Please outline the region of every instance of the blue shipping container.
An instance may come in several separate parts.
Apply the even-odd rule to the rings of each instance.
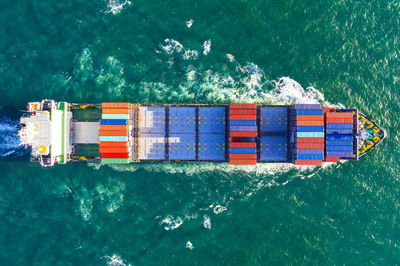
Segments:
[[[353,157],[353,152],[351,151],[327,151],[327,155],[325,156],[330,157]]]
[[[324,127],[322,126],[297,126],[296,129],[296,131],[301,132],[324,132]]]
[[[255,126],[257,125],[255,120],[230,120],[230,126]]]
[[[226,149],[225,140],[225,135],[223,134],[201,134],[199,135],[199,139],[198,150],[199,160],[215,160],[224,161],[225,159],[225,147]]]
[[[327,146],[341,146],[339,145],[348,146],[352,146],[353,144],[353,140],[327,140],[326,143]]]
[[[299,160],[323,160],[324,158],[324,156],[319,154],[299,154],[295,155],[295,158]]]
[[[299,154],[315,154],[322,155],[324,154],[324,150],[322,149],[296,149],[296,153]]]
[[[224,107],[199,107],[198,128],[200,133],[216,133],[220,134],[225,133],[225,128],[226,120],[225,116],[226,112]]]
[[[324,113],[325,112],[321,109],[298,109],[294,111],[294,114],[299,115],[323,115]]]
[[[176,133],[195,134],[195,107],[170,107],[169,110],[169,132],[172,133]]]
[[[353,146],[327,146],[326,149],[328,151],[353,151]]]
[[[255,154],[257,152],[256,149],[257,148],[230,148],[230,153],[236,153],[251,154]]]
[[[332,135],[327,135],[326,139],[329,140],[353,140],[353,135],[340,135],[334,134]]]
[[[326,124],[327,129],[353,129],[353,124]]]
[[[294,104],[293,107],[295,109],[321,109],[321,105],[319,104]]]
[[[351,129],[327,129],[326,132],[328,134],[338,134],[342,135],[351,134],[353,133],[353,130]]]
[[[288,116],[288,108],[286,107],[261,107],[260,110],[260,131],[263,132],[286,132],[287,130]]]
[[[176,134],[170,134],[169,141],[169,159],[172,160],[195,160],[196,158],[196,151],[195,134],[178,134],[174,133]]]
[[[101,119],[100,122],[101,125],[128,125],[128,120],[122,119]]]

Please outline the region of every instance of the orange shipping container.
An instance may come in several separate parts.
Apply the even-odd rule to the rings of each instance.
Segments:
[[[119,148],[124,148],[129,146],[129,142],[100,142],[100,149],[105,148],[114,148],[112,147]]]
[[[233,148],[256,148],[256,142],[230,142],[230,147]]]
[[[297,115],[296,118],[297,121],[323,121],[324,119],[324,115]]]
[[[353,117],[353,113],[340,113],[332,112],[330,113],[326,113],[326,117],[329,118],[337,118],[352,119]]]
[[[131,114],[131,110],[129,109],[102,109],[102,113],[105,114]]]
[[[126,102],[103,102],[102,105],[102,109],[127,109],[131,108],[131,104]]]
[[[107,130],[123,130],[128,131],[128,125],[100,125],[100,131]]]
[[[257,104],[243,103],[231,103],[230,105],[230,109],[255,109],[257,108]]]
[[[322,160],[295,160],[294,164],[297,165],[322,165]]]
[[[257,113],[257,109],[233,109],[231,110],[230,111],[230,115],[238,115],[242,114],[249,115],[256,115]]]
[[[256,160],[257,158],[257,154],[229,154],[230,161],[231,160],[236,160],[234,159],[245,160]]]
[[[231,113],[230,118],[230,120],[254,120],[252,121],[256,120],[256,115],[232,115]]]
[[[324,126],[324,121],[297,121],[296,124],[298,126]]]
[[[323,137],[319,138],[312,138],[302,137],[298,137],[296,140],[297,143],[324,143],[324,141],[325,141]]]
[[[257,137],[257,132],[255,131],[238,131],[232,132],[231,130],[230,135],[232,137]]]
[[[129,132],[130,131],[120,130],[106,130],[108,131],[101,130],[100,132],[100,136],[128,136]]]
[[[324,143],[297,143],[296,146],[297,149],[324,149]]]
[[[230,160],[230,164],[233,165],[256,165],[257,163],[257,161],[255,160],[243,160],[235,159],[233,160],[234,159]]]
[[[127,147],[121,148],[103,147],[105,148],[100,147],[100,153],[127,153],[129,152],[129,148]]]

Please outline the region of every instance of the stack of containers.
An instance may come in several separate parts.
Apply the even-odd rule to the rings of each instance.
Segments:
[[[292,106],[291,116],[292,114],[291,129],[292,157],[295,165],[321,165],[324,158],[324,112],[321,108],[321,104],[296,104]]]
[[[102,103],[102,118],[100,121],[100,144],[101,162],[108,164],[115,163],[113,164],[129,163],[132,152],[132,112],[132,104],[128,103]]]
[[[257,151],[255,139],[257,136],[257,104],[230,104],[230,143],[229,156],[230,164],[243,165],[255,165],[257,162]]]
[[[331,109],[329,113],[329,111],[325,113],[326,119],[326,156],[325,161],[330,162],[339,162],[340,158],[346,158],[353,157],[353,121],[354,117],[353,113],[345,112],[334,112],[333,113]]]

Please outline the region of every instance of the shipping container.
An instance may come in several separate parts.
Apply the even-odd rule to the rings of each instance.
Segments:
[[[296,132],[296,137],[301,137],[308,138],[306,137],[313,138],[320,138],[324,137],[324,132]]]
[[[102,158],[101,161],[102,164],[128,164],[130,162],[129,158]]]
[[[166,158],[166,151],[165,146],[166,140],[164,136],[164,134],[151,134],[147,133],[144,135],[139,135],[138,142],[138,158],[141,160],[165,160]]]
[[[353,129],[327,129],[326,132],[326,134],[335,134],[346,135],[351,134],[353,133]]]
[[[126,130],[100,130],[100,136],[129,136],[129,134],[130,132]]]
[[[287,130],[288,116],[288,108],[286,107],[261,107],[260,110],[260,131],[263,132],[285,132],[285,135]]]
[[[326,140],[322,137],[318,138],[304,138],[300,137],[296,139],[296,142],[299,143],[324,143],[325,141]]]
[[[294,110],[294,114],[297,115],[323,115],[324,113],[322,109],[296,109],[298,110]]]
[[[257,152],[258,151],[254,148],[230,148],[230,152],[231,154],[236,153],[256,154]]]
[[[322,160],[295,160],[294,163],[296,165],[322,165]]]
[[[256,160],[257,158],[257,154],[244,154],[236,153],[234,154],[229,154],[229,158],[230,160],[234,159],[233,160],[237,159]]]
[[[297,126],[296,129],[297,132],[324,132],[324,129],[326,129],[322,126]]]
[[[230,114],[233,115],[238,115],[242,114],[249,115],[256,115],[257,113],[257,109],[230,109]]]
[[[132,149],[131,147],[115,148],[117,147],[100,147],[100,153],[129,153]]]
[[[209,133],[224,134],[225,132],[225,128],[226,120],[225,115],[226,117],[226,112],[224,107],[199,107],[198,114],[199,115],[198,120],[199,124],[198,125],[198,129],[200,133]]]
[[[326,154],[327,157],[353,157],[353,152],[351,151],[327,151]]]
[[[331,146],[341,146],[339,145],[346,146],[352,146],[353,144],[353,139],[349,140],[331,140],[327,139],[326,144],[326,145]]]
[[[122,119],[101,119],[100,122],[101,125],[129,125],[128,120]]]
[[[350,146],[333,146],[327,145],[326,148],[327,151],[353,151],[353,147],[352,145]]]
[[[317,154],[322,155],[324,154],[324,150],[322,149],[297,149],[295,150],[296,154]]]
[[[133,113],[131,109],[102,109],[102,114],[131,114]]]
[[[260,139],[260,160],[263,161],[275,161],[284,162],[288,160],[288,140],[286,136],[262,136]]]
[[[172,160],[196,160],[196,138],[195,134],[189,134],[171,133],[169,139],[169,159]]]
[[[297,115],[296,117],[296,121],[323,121],[324,119],[324,115]]]
[[[126,142],[128,141],[128,137],[126,136],[100,136],[99,139],[100,137],[100,142]]]
[[[257,108],[257,104],[245,103],[232,103],[229,105],[230,109],[255,109]]]
[[[257,127],[255,126],[230,126],[230,131],[257,131]]]
[[[324,143],[298,143],[294,146],[298,149],[323,149],[325,147]]]
[[[321,108],[325,111],[323,112],[326,113],[331,112],[336,110],[336,108]]]
[[[131,103],[121,102],[103,102],[102,105],[102,109],[129,109],[133,106],[132,105]]]
[[[100,148],[113,147],[118,148],[122,148],[127,147],[131,144],[128,142],[100,142],[99,145]]]
[[[324,121],[296,121],[295,125],[296,124],[298,126],[324,126]]]
[[[226,150],[225,135],[223,134],[205,134],[201,133],[200,135],[199,133],[198,154],[198,159],[201,160],[225,161],[225,151]]]
[[[132,130],[132,126],[126,125],[100,125],[100,131],[105,130],[126,130],[124,131]]]
[[[196,120],[196,114],[195,107],[170,107],[169,110],[169,129],[170,133],[176,133],[195,134],[196,124],[195,126]]]
[[[326,138],[328,140],[353,140],[354,136],[352,135],[327,135]]]
[[[352,113],[346,113],[328,112],[330,113],[326,113],[326,118],[338,118],[349,119],[353,119],[354,114]]]
[[[230,120],[256,120],[256,115],[230,115]]]
[[[245,131],[247,132],[230,131],[230,136],[233,137],[257,137],[257,132],[251,132]]]
[[[256,142],[231,142],[230,144],[230,148],[256,148]]]
[[[352,123],[350,124],[327,124],[326,127],[328,129],[353,129],[353,125]]]
[[[353,119],[337,118],[326,118],[326,121],[325,119],[326,124],[351,124],[355,121]]]
[[[295,157],[295,159],[300,160],[323,160],[324,158],[324,156],[320,154],[296,154]]]
[[[325,162],[339,162],[340,161],[339,157],[325,157]]]
[[[139,131],[140,134],[161,134],[165,135],[166,129],[166,118],[165,107],[139,107],[138,121]]]
[[[102,153],[101,156],[103,158],[129,158],[130,156],[130,154],[128,153]]]
[[[293,107],[295,109],[321,109],[321,105],[319,104],[294,104]]]
[[[131,118],[130,114],[104,114],[103,112],[102,117],[102,119],[125,119],[129,120]]]
[[[257,121],[253,120],[231,120],[230,122],[230,126],[257,126]]]
[[[257,164],[257,160],[246,160],[232,159],[231,161],[230,159],[230,164],[233,165],[255,165]]]

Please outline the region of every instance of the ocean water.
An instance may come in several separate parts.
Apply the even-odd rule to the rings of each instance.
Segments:
[[[267,265],[398,264],[400,260],[400,203],[399,199],[400,175],[399,99],[400,95],[400,5],[398,1],[360,1],[346,0],[302,1],[244,0],[144,1],[140,0],[1,1],[0,20],[0,201],[0,265]],[[388,135],[381,145],[358,161],[319,167],[298,167],[277,164],[237,167],[220,164],[145,164],[113,167],[94,164],[71,164],[46,168],[29,162],[27,151],[21,147],[14,133],[26,102],[45,98],[78,102],[127,101],[138,103],[209,103],[252,102],[268,104],[289,104],[297,101],[318,102],[333,106],[356,107],[383,127]]]

